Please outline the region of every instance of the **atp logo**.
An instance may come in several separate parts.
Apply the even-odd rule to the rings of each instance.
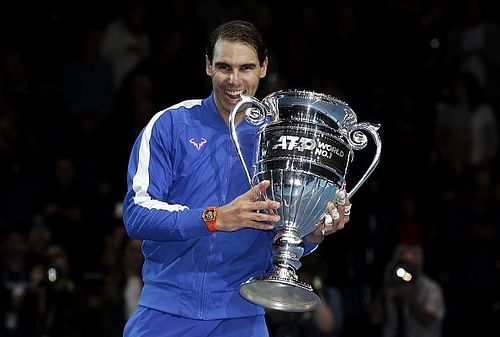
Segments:
[[[208,141],[204,138],[201,138],[199,142],[198,142],[193,138],[192,138],[188,141],[199,151],[207,142]]]

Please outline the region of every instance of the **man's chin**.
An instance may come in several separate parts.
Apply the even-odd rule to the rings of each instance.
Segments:
[[[240,98],[234,99],[228,99],[226,102],[226,106],[229,111],[232,111],[237,104],[241,101],[241,96]]]

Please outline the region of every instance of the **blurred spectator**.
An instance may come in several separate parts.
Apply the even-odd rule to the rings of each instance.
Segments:
[[[22,327],[20,320],[20,307],[27,290],[29,281],[29,267],[26,262],[26,252],[27,248],[25,234],[15,229],[7,229],[3,234],[1,238],[0,253],[0,336],[18,336],[19,332]]]
[[[426,208],[422,205],[426,204],[425,191],[416,190],[417,185],[413,182],[414,186],[406,188],[393,195],[395,201],[391,203],[389,208],[384,211],[378,218],[375,233],[374,243],[373,243],[375,255],[372,262],[373,272],[371,284],[375,292],[383,285],[384,280],[380,278],[380,274],[384,272],[387,267],[387,261],[392,259],[394,252],[394,247],[400,244],[412,245],[426,247],[429,243],[427,236],[428,224],[424,221],[426,218]],[[434,259],[426,263],[426,267],[436,264]]]
[[[6,50],[2,53],[0,49],[0,90],[3,90],[10,101],[16,110],[26,108],[27,104],[26,100],[29,96],[32,89],[31,78],[26,64],[28,59],[21,51],[15,48]]]
[[[404,244],[423,246],[423,229],[418,208],[420,204],[417,200],[415,195],[409,192],[402,200],[401,205],[399,208],[401,211],[401,217],[399,220],[399,241]]]
[[[107,24],[104,29],[100,51],[102,56],[111,63],[114,79],[114,89],[118,90],[121,86],[123,80],[134,68],[141,61],[150,56],[151,41],[148,33],[145,28],[145,22],[146,8],[141,0],[127,0],[123,7],[123,12],[121,16]]]
[[[147,74],[139,73],[134,73],[129,82],[126,82],[127,86],[125,88],[122,98],[124,99],[119,106],[121,108],[118,112],[128,117],[129,128],[124,129],[130,137],[135,136],[139,133],[156,111],[153,98],[153,81]]]
[[[451,28],[447,38],[445,59],[447,70],[453,72],[460,71],[464,71],[472,73],[486,90],[487,95],[491,99],[496,99],[499,104],[498,97],[500,93],[500,25],[496,22],[494,17],[487,19],[489,1],[481,0],[462,0],[458,2],[459,8],[459,26]]]
[[[295,74],[292,76],[288,76],[288,84],[294,88],[305,89],[310,86],[311,71],[316,70],[314,68],[303,71],[309,63],[314,64],[320,64],[319,56],[328,53],[320,48],[326,48],[327,44],[321,44],[322,35],[319,17],[320,13],[308,4],[299,9],[295,8],[295,11],[289,14],[294,16],[293,23],[287,22],[287,27],[288,31],[284,38],[285,45],[282,47],[287,56],[280,60],[281,70],[286,74]]]
[[[445,313],[445,303],[442,288],[436,281],[428,277],[423,271],[423,252],[421,246],[401,244],[395,248],[393,258],[388,264],[384,274],[384,282],[371,307],[370,317],[373,324],[381,326],[381,337],[437,337],[442,336],[442,323]]]
[[[497,155],[499,138],[498,123],[493,107],[485,97],[484,90],[474,76],[468,73],[462,72],[453,77],[451,85],[451,96],[449,102],[445,103],[438,112],[435,123],[435,129],[436,145],[438,150],[438,154],[441,158],[449,156],[452,148],[451,143],[457,137],[466,137],[469,143],[469,148],[468,159],[470,163],[476,166],[486,165],[493,162]]]
[[[363,13],[358,10],[355,4],[347,2],[329,4],[325,11],[319,13],[320,19],[330,22],[325,28],[326,33],[324,37],[329,45],[331,45],[337,51],[333,53],[325,52],[318,52],[318,64],[328,65],[317,74],[332,79],[339,88],[338,90],[327,92],[342,99],[344,94],[346,100],[353,101],[362,97],[366,98],[369,87],[370,76],[361,75],[373,70],[363,60],[363,55],[366,55],[367,49],[370,41],[363,27]],[[360,98],[358,104],[363,102]],[[366,77],[362,80],[360,76]],[[317,50],[313,46],[312,50]],[[310,36],[305,38],[309,40]],[[374,58],[378,56],[373,55]],[[343,93],[341,96],[339,92]]]
[[[27,237],[27,243],[28,245],[26,258],[29,266],[33,266],[37,264],[44,263],[44,255],[46,250],[52,243],[52,233],[49,228],[45,225],[44,220],[42,215],[37,214],[34,218],[32,224],[29,229]]]
[[[81,176],[79,175],[77,163],[70,155],[61,154],[54,159],[49,178],[46,183],[44,194],[44,198],[41,202],[46,226],[48,227],[52,234],[52,242],[63,247],[66,251],[72,263],[78,264],[78,260],[83,258],[80,250],[86,248],[88,243],[82,242],[81,238],[86,229],[84,225],[84,201],[87,195],[88,186],[85,186]]]
[[[440,244],[446,246],[446,253],[441,259],[441,271],[444,275],[448,313],[452,314],[452,318],[446,321],[447,332],[452,336],[461,334],[468,335],[476,333],[478,321],[486,331],[495,331],[498,327],[497,316],[495,319],[495,294],[498,290],[498,283],[495,279],[495,273],[499,271],[495,261],[498,257],[498,242],[496,237],[499,225],[494,223],[498,218],[498,209],[494,199],[494,182],[491,168],[479,168],[474,171],[467,199],[462,207],[458,206],[444,213],[448,215],[444,220],[442,225],[446,226],[445,231],[446,236],[441,238]]]
[[[131,240],[126,238],[123,243],[118,254],[116,263],[113,267],[105,276],[102,289],[102,323],[104,335],[108,337],[117,337],[122,336],[125,323],[128,318],[137,306],[142,285],[141,273],[143,261],[143,257],[141,251],[141,241],[137,240]]]
[[[83,298],[81,291],[77,285],[70,276],[70,263],[64,249],[60,246],[52,245],[46,251],[44,257],[44,263],[35,265],[31,270],[30,283],[22,302],[19,317],[21,336],[80,337],[82,329]]]
[[[32,165],[37,155],[37,151],[39,150],[36,138],[33,136],[31,126],[23,112],[15,109],[12,105],[7,95],[6,96],[0,87],[0,159],[0,175],[3,180],[4,188],[12,192],[18,188],[18,184],[22,183],[23,178],[33,170]],[[12,193],[4,194],[0,197],[0,218],[9,215],[13,224],[18,225],[25,225],[32,219],[28,216],[31,204],[28,203],[26,198],[24,203],[22,209],[18,211],[19,206],[12,204]]]
[[[63,89],[65,110],[74,119],[78,122],[81,129],[92,128],[96,127],[101,123],[103,119],[107,118],[110,111],[113,99],[113,72],[108,61],[104,60],[99,53],[99,49],[102,39],[102,32],[96,25],[86,24],[78,33],[76,40],[76,46],[69,59],[65,61],[64,68],[64,81]]]
[[[387,103],[387,108],[384,109],[384,118],[381,122],[384,142],[384,153],[386,153],[385,163],[389,162],[399,169],[389,173],[391,180],[398,179],[407,181],[413,188],[420,185],[422,177],[423,166],[429,162],[432,151],[433,143],[432,133],[433,125],[427,116],[432,114],[432,106],[429,107],[425,94],[418,90],[416,84],[402,85],[391,90],[392,94]]]
[[[102,250],[101,261],[102,267],[105,272],[109,272],[116,269],[116,267],[121,265],[121,261],[122,251],[124,245],[127,240],[127,235],[125,230],[121,224],[112,228],[106,235],[104,239],[104,245]]]
[[[125,174],[119,173],[121,168],[127,165],[129,154],[129,149],[132,145],[140,131],[157,110],[154,99],[155,84],[149,74],[138,69],[130,74],[124,81],[120,91],[116,96],[116,104],[109,121],[107,125],[108,129],[116,129],[121,131],[118,134],[110,133],[106,136],[109,148],[115,159],[113,162],[110,162],[107,168],[98,168],[101,170],[106,169],[110,174],[111,180],[115,186],[120,186],[126,178]],[[165,105],[162,109],[166,108]]]

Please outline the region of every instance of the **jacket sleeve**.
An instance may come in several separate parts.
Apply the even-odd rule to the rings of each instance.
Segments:
[[[315,251],[319,246],[319,244],[310,243],[305,237],[303,238],[304,244],[304,256],[308,255]]]
[[[176,204],[171,204],[166,201],[169,189],[173,181],[172,158],[173,153],[171,135],[165,135],[166,132],[170,132],[170,116],[161,119],[161,112],[155,115],[139,135],[133,147],[129,161],[127,179],[127,191],[123,206],[123,218],[125,227],[128,234],[132,239],[163,241],[176,241],[189,239],[210,234],[201,218],[202,209],[189,209],[186,205]],[[159,122],[160,117],[162,126]]]

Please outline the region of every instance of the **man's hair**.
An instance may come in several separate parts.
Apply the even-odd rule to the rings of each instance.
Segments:
[[[213,58],[213,53],[216,42],[220,39],[232,42],[240,42],[248,45],[256,51],[260,64],[263,63],[267,55],[267,51],[264,40],[261,33],[252,23],[241,20],[234,20],[223,23],[219,26],[211,33],[206,51],[209,61],[212,62]]]

